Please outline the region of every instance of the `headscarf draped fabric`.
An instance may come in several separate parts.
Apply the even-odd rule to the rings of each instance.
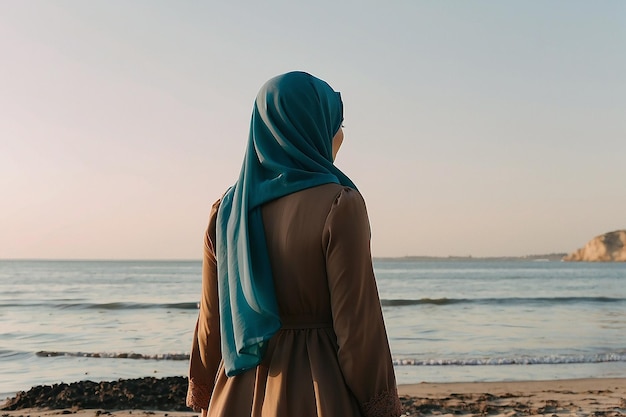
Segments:
[[[217,216],[217,249],[221,346],[226,376],[232,376],[257,366],[261,361],[269,340],[281,327],[261,212],[261,207],[264,203],[301,190],[328,183],[337,183],[356,188],[350,179],[333,164],[332,140],[343,122],[343,107],[340,95],[325,82],[305,72],[290,72],[271,79],[261,88],[254,105],[246,154],[238,180],[223,196]]]

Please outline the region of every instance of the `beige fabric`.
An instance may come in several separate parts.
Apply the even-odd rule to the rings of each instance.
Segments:
[[[268,416],[343,416],[387,417],[401,415],[392,363],[371,261],[369,223],[364,201],[358,191],[336,184],[327,184],[291,194],[266,204],[262,210],[266,236],[283,327],[270,341],[263,362],[255,369],[230,378],[226,377],[221,365],[216,263],[214,250],[216,217],[219,201],[214,204],[206,236],[203,266],[202,300],[192,346],[190,366],[190,381],[187,402],[194,409],[207,409],[210,417]]]

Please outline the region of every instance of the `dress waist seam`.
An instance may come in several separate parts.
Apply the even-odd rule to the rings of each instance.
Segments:
[[[286,330],[309,329],[316,329],[329,328],[333,328],[333,324],[330,322],[302,322],[298,323],[294,322],[283,322],[280,330]]]

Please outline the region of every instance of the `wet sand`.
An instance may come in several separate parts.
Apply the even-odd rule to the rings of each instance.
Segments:
[[[448,415],[479,416],[487,415],[498,416],[626,416],[626,377],[615,379],[586,379],[518,382],[494,382],[430,384],[401,385],[399,391],[405,405],[405,410],[414,410],[411,415],[437,416]]]

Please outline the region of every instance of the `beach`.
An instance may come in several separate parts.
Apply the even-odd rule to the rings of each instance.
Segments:
[[[545,416],[626,416],[626,378],[588,378],[584,379],[538,381],[445,383],[426,383],[399,385],[399,392],[406,416]],[[28,402],[38,395],[41,400],[46,398],[40,394],[45,387],[36,387],[21,395],[20,402],[26,406],[11,410],[11,400],[3,404],[0,417],[47,417],[70,414],[80,417],[105,416],[127,417],[146,416],[157,417],[196,416],[200,414],[184,408],[184,378],[180,377],[161,378],[144,378],[103,383],[115,386],[107,393],[99,392],[99,396],[106,395],[104,402],[107,406],[99,406],[84,392],[79,392],[84,383],[75,383],[73,394],[66,390],[58,390],[62,386],[49,387],[49,404]],[[126,408],[129,398],[133,398],[132,406]],[[58,398],[62,398],[67,402],[65,408]],[[146,393],[146,388],[152,388],[155,392]],[[82,407],[81,403],[89,403],[90,407]],[[122,383],[128,384],[121,388]]]
[[[406,409],[416,410],[415,415],[432,416],[451,415],[480,416],[484,415],[501,416],[626,416],[626,378],[607,378],[599,379],[589,378],[587,379],[536,381],[447,383],[437,384],[429,383],[401,385],[399,391]]]

